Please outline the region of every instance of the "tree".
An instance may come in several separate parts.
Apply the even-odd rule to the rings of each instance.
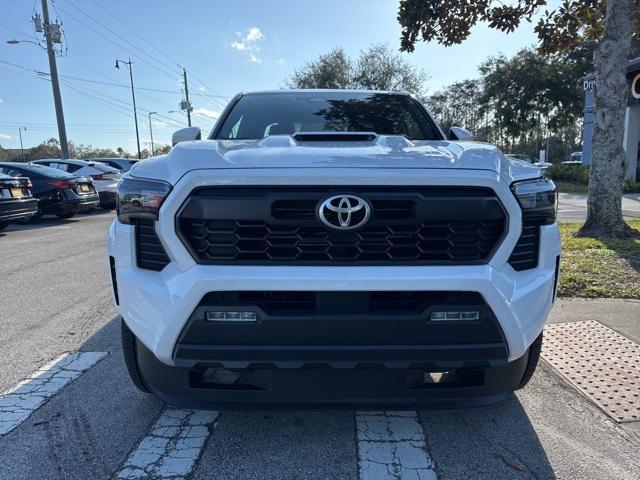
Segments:
[[[627,225],[622,217],[621,202],[623,183],[627,160],[623,147],[624,122],[628,87],[625,76],[627,64],[632,54],[632,37],[638,24],[639,8],[634,0],[566,0],[557,8],[544,12],[535,28],[539,41],[539,51],[549,54],[564,51],[585,39],[598,40],[594,58],[597,76],[596,85],[596,118],[593,140],[593,152],[589,188],[587,221],[577,234],[586,236],[623,238],[638,233]],[[506,5],[499,0],[468,2],[464,0],[401,0],[398,19],[402,27],[401,50],[412,52],[417,41],[436,41],[446,46],[461,43],[469,37],[472,27],[479,22],[485,22],[492,28],[508,33],[512,32],[524,21],[530,22],[547,4],[547,0],[517,0],[513,5]]]
[[[317,60],[308,62],[304,67],[294,72],[288,82],[288,85],[292,88],[311,89],[315,88],[326,89],[341,89],[350,88],[351,82],[350,76],[353,66],[345,51],[341,48],[335,48],[331,52],[319,56]]]
[[[404,58],[385,44],[375,44],[360,53],[355,61],[349,58],[345,51],[341,48],[337,48],[326,54],[320,55],[317,60],[308,62],[303,68],[294,71],[287,83],[290,88],[330,88],[344,89],[351,88],[360,89],[406,91],[419,95],[424,92],[424,84],[427,79],[426,73],[412,65]]]
[[[392,91],[406,91],[416,94],[423,94],[424,84],[427,79],[426,73],[412,65],[404,58],[392,50],[388,44],[377,44],[360,53],[355,65],[351,81],[353,88]]]

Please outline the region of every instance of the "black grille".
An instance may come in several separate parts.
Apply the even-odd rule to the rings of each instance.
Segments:
[[[224,291],[208,293],[201,301],[201,305],[222,307],[227,306],[235,308],[247,306],[256,307],[269,315],[285,316],[294,315],[320,315],[324,313],[391,314],[414,314],[422,312],[433,305],[484,305],[484,301],[480,294],[473,292],[430,291],[382,291],[360,292],[343,291],[337,292],[325,291]]]
[[[140,268],[152,270],[156,271],[160,271],[169,263],[169,259],[161,243],[156,234],[153,221],[143,221],[139,220],[135,226],[136,251],[137,265]]]
[[[326,187],[286,188],[220,188],[197,189],[187,201],[179,214],[178,232],[197,262],[208,264],[242,263],[249,264],[370,264],[473,264],[487,262],[506,230],[506,215],[493,191],[485,188],[435,187],[347,187],[339,190]],[[368,200],[372,207],[372,217],[363,228],[351,231],[340,231],[322,225],[316,218],[316,207],[324,198],[337,193],[357,194]]]
[[[524,219],[522,232],[514,249],[508,261],[516,271],[521,271],[536,268],[538,263],[540,236],[540,226],[539,221]]]

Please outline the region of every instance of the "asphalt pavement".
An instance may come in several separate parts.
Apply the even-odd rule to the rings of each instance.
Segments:
[[[408,412],[355,412],[347,410],[309,411],[295,410],[199,412],[174,410],[155,398],[135,390],[126,373],[119,340],[119,319],[111,302],[106,257],[106,232],[114,214],[106,212],[66,220],[50,219],[30,226],[11,227],[0,234],[0,393],[0,447],[0,479],[79,479],[154,478],[295,480],[310,479],[630,479],[640,479],[640,422],[616,423],[543,360],[529,386],[501,404],[473,409]],[[560,299],[552,315],[551,323],[597,320],[637,343],[640,339],[640,302],[615,300],[597,301]],[[15,402],[22,410],[6,409]]]

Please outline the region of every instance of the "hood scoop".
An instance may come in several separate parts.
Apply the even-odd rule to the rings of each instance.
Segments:
[[[377,137],[376,133],[368,132],[299,132],[292,135],[295,141],[299,143],[306,142],[369,142],[374,141]]]

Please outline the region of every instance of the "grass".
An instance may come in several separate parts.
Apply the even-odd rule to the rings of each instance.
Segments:
[[[597,240],[589,238],[576,238],[572,234],[581,227],[581,223],[566,223],[559,225],[562,241],[562,253],[559,295],[573,297],[604,298],[627,298],[640,299],[640,238],[622,240],[612,239]],[[640,230],[640,220],[634,220],[628,222],[631,227]]]

